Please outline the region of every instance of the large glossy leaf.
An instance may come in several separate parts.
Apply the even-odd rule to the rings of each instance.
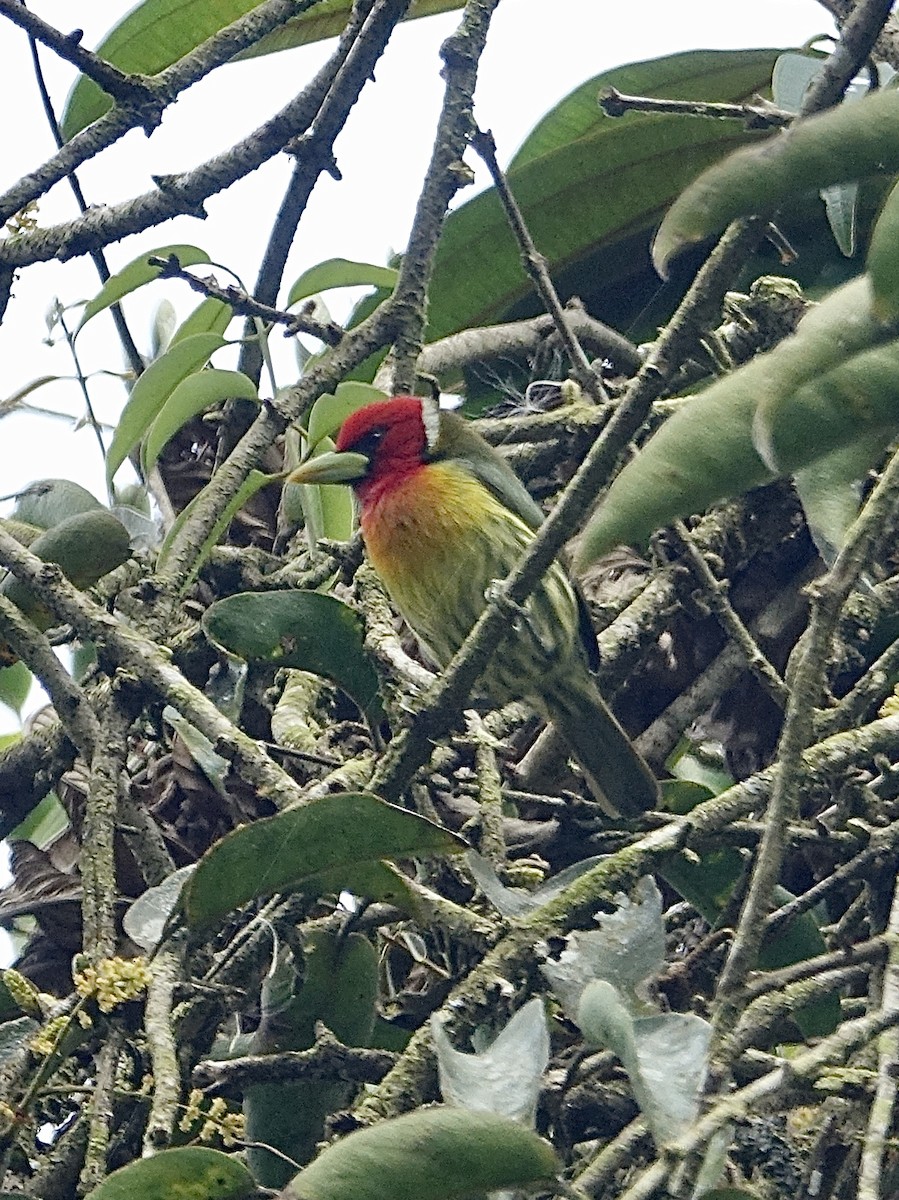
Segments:
[[[107,35],[96,50],[98,54],[124,72],[153,75],[165,69],[223,28],[259,5],[258,0],[142,0]],[[324,0],[306,5],[309,10],[287,22],[240,57],[252,57],[302,45],[338,35],[344,27],[352,7],[351,0]],[[61,123],[62,134],[67,141],[111,108],[110,97],[87,77],[79,77],[68,97]],[[413,0],[407,20],[461,7],[463,0]]]
[[[246,1167],[234,1156],[203,1147],[192,1146],[166,1150],[147,1158],[139,1159],[114,1172],[87,1195],[86,1200],[175,1200],[240,1200],[255,1193],[255,1182]]]
[[[605,116],[596,103],[597,90],[610,85],[622,91],[688,99],[739,101],[767,87],[777,50],[734,51],[697,51],[621,67],[591,79],[566,98],[533,130],[511,165],[507,178],[539,249],[555,273],[604,250],[613,258],[613,247],[639,232],[645,238],[670,202],[703,168],[752,137],[737,122],[704,120],[676,115],[630,114],[618,119]],[[463,203],[447,220],[438,250],[430,293],[428,337],[433,340],[460,329],[497,320],[532,289],[494,189]],[[614,267],[627,274],[628,261]]]
[[[317,887],[325,871],[330,878],[342,877],[336,886],[353,888],[355,868],[386,858],[422,857],[463,851],[466,847],[461,838],[423,818],[364,793],[341,793],[260,820],[231,832],[204,854],[182,893],[188,923],[194,927],[204,927],[257,897],[279,892]]]
[[[361,623],[355,612],[340,600],[318,592],[293,590],[263,593],[239,593],[213,604],[204,614],[203,625],[208,637],[230,652],[250,661],[309,671],[331,679],[349,694],[369,720],[378,721],[381,715],[377,675],[363,648]]]
[[[454,1200],[500,1189],[520,1187],[553,1177],[560,1166],[550,1145],[518,1123],[494,1114],[444,1107],[419,1110],[356,1132],[330,1146],[279,1194],[279,1200],[407,1200]]]

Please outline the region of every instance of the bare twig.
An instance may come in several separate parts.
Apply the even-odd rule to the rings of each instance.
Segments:
[[[496,147],[491,133],[478,129],[472,137],[472,146],[484,161],[490,173],[510,226],[520,249],[522,263],[556,328],[571,363],[573,377],[596,403],[606,403],[608,397],[599,375],[586,356],[579,342],[569,326],[567,315],[550,276],[544,256],[538,250],[496,157]]]
[[[693,115],[705,118],[738,120],[745,124],[746,128],[753,130],[788,126],[795,118],[795,114],[783,111],[768,103],[750,104],[732,104],[685,100],[674,100],[624,94],[612,86],[601,89],[598,98],[599,106],[608,117],[619,117],[630,111]]]

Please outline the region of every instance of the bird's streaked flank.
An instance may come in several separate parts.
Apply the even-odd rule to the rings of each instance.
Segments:
[[[337,451],[310,459],[290,475],[291,483],[351,483],[360,503],[360,522],[367,553],[397,608],[439,666],[447,666],[483,610],[491,587],[511,573],[542,520],[542,513],[507,463],[467,422],[426,399],[398,397],[361,408],[344,422],[337,439]],[[658,784],[599,694],[589,668],[598,665],[596,642],[586,609],[559,562],[551,566],[495,651],[482,682],[496,704],[523,697],[556,726],[587,776],[593,790],[617,813],[632,816],[656,805]]]

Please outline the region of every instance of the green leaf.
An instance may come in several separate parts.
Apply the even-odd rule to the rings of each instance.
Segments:
[[[289,291],[286,307],[290,307],[301,300],[328,289],[368,285],[375,287],[393,289],[399,272],[394,268],[340,258],[334,258],[322,262],[307,270],[295,280]]]
[[[171,339],[170,348],[180,342],[199,333],[212,333],[224,334],[234,315],[230,305],[213,297],[206,297],[176,329]]]
[[[874,311],[883,320],[895,320],[899,313],[899,184],[889,194],[873,230],[866,265],[872,282]]]
[[[149,475],[165,445],[191,418],[215,405],[231,399],[258,401],[258,389],[252,379],[238,371],[208,369],[189,375],[175,386],[147,433],[142,450],[142,463],[145,476]]]
[[[32,674],[22,661],[9,666],[0,668],[0,702],[18,715],[21,711],[30,691],[33,680]]]
[[[666,854],[661,861],[659,873],[676,891],[693,905],[709,923],[714,924],[726,907],[734,888],[746,869],[744,858],[736,848],[730,847],[723,850],[704,852],[698,860],[680,853]],[[826,945],[814,913],[804,912],[786,927],[764,937],[757,964],[760,969],[773,970],[809,959],[826,952]],[[826,1036],[836,1028],[840,1019],[839,996],[835,993],[798,1010],[791,1016],[805,1037]],[[795,897],[783,888],[777,888],[775,897],[777,904],[782,905]]]
[[[212,604],[203,616],[203,627],[208,637],[229,652],[251,661],[304,670],[330,678],[352,698],[369,721],[376,722],[383,717],[378,692],[378,677],[363,647],[362,626],[357,614],[347,605],[332,596],[310,591],[292,590],[263,593],[239,593]]]
[[[715,501],[775,479],[775,472],[758,450],[760,428],[776,454],[782,474],[797,470],[857,436],[860,413],[854,413],[851,397],[840,392],[850,382],[842,375],[831,374],[846,360],[858,387],[859,364],[866,366],[869,360],[851,356],[885,338],[886,330],[871,312],[869,283],[863,276],[838,289],[804,317],[793,336],[708,387],[667,420],[615,480],[587,526],[577,555],[580,570],[619,544],[643,541],[655,530],[680,517],[703,511]],[[876,357],[879,382],[885,382],[886,392],[880,397],[865,396],[864,406],[871,405],[883,423],[892,409],[895,384],[889,377],[889,364]],[[805,396],[803,408],[796,401]]]
[[[44,561],[57,564],[73,585],[80,589],[91,587],[104,575],[127,560],[131,553],[128,535],[123,525],[107,509],[99,508],[72,516],[42,533],[30,546],[31,552]],[[51,620],[50,614],[43,603],[27,585],[9,574],[0,584],[0,592],[19,607],[28,618],[43,629],[48,628]]]
[[[116,472],[129,453],[141,440],[179,383],[206,363],[213,352],[227,344],[219,331],[198,332],[178,340],[177,333],[167,352],[148,366],[135,383],[120,417],[106,456],[106,483],[110,484]]]
[[[363,934],[315,930],[303,937],[303,979],[295,996],[291,991],[297,977],[291,963],[280,956],[275,971],[264,981],[261,1000],[262,1018],[248,1051],[253,1055],[307,1049],[314,1045],[316,1021],[322,1021],[345,1046],[367,1046],[374,1025],[379,977],[378,954]],[[259,1185],[272,1188],[282,1187],[295,1173],[294,1163],[306,1163],[313,1157],[317,1143],[323,1139],[326,1116],[345,1105],[351,1093],[344,1081],[312,1080],[293,1083],[262,1084],[246,1089],[244,1097],[247,1142],[262,1144],[247,1147],[248,1162]],[[269,1152],[269,1146],[281,1151],[280,1157]]]
[[[444,1107],[423,1109],[358,1131],[327,1147],[312,1164],[299,1173],[284,1190],[279,1200],[414,1200],[453,1200],[505,1188],[517,1188],[553,1177],[561,1167],[550,1144],[517,1123],[494,1114]]]
[[[130,11],[104,38],[96,52],[124,72],[155,75],[181,58],[223,28],[258,6],[259,0],[217,0],[213,5],[207,0],[145,0]],[[238,57],[254,57],[336,36],[342,31],[350,14],[352,0],[326,0],[317,4],[306,3],[310,11],[293,18]],[[112,108],[111,99],[93,81],[81,76],[69,94],[61,121],[62,136],[68,140]],[[407,20],[461,7],[463,0],[413,0]]]
[[[195,1146],[164,1150],[148,1158],[139,1159],[112,1173],[87,1195],[85,1200],[151,1200],[243,1200],[256,1192],[256,1185],[248,1170],[237,1157],[207,1148]]]
[[[768,393],[759,397],[753,427],[753,441],[769,469],[780,475],[790,474],[839,448],[864,442],[857,453],[871,464],[879,436],[881,448],[885,450],[899,424],[899,344],[898,340],[853,355],[820,376],[811,378],[790,394]]]
[[[45,849],[70,827],[69,817],[55,792],[50,791],[8,835],[10,839],[27,840],[40,849]]]
[[[163,267],[149,265],[149,258],[167,259],[175,255],[182,266],[211,261],[207,253],[195,246],[179,244],[161,247],[143,253],[109,278],[103,285],[100,291],[85,307],[76,332],[80,332],[84,325],[96,315],[135,290],[156,279]]]
[[[191,863],[174,871],[160,883],[147,889],[129,906],[123,917],[123,927],[130,938],[146,952],[152,953],[161,940],[168,920],[177,905],[186,880],[193,872],[196,864]]]
[[[422,857],[458,852],[466,848],[462,839],[423,818],[362,792],[331,795],[299,808],[291,809],[234,830],[205,853],[183,892],[186,917],[192,927],[205,927],[257,897],[285,891],[305,890],[325,872],[343,875],[343,886],[353,889],[354,868],[384,858]]]
[[[861,482],[884,455],[885,436],[879,431],[822,457],[795,474],[794,483],[802,505],[808,527],[820,555],[828,565],[832,564],[860,510],[861,502]]]
[[[13,519],[47,530],[71,516],[100,509],[102,505],[89,491],[71,480],[50,478],[32,482],[17,495],[17,502],[13,512]]]
[[[352,537],[355,527],[355,506],[351,490],[343,485],[287,484],[283,493],[283,511],[290,523],[298,523],[301,513],[309,541],[314,548],[323,537],[338,541],[347,541]],[[334,449],[334,443],[330,437],[321,437],[316,441],[310,458]],[[366,384],[352,384],[348,386],[368,388]]]
[[[705,172],[683,192],[666,215],[653,245],[653,261],[663,278],[672,259],[683,249],[721,232],[734,218],[751,213],[767,214],[800,194],[876,174],[891,174],[899,170],[899,92],[878,91],[797,123],[788,133],[776,133],[760,146],[743,148]]]
[[[314,449],[323,438],[332,437],[351,414],[370,403],[386,399],[388,394],[369,384],[358,382],[339,383],[334,393],[325,393],[317,399],[310,412],[307,431],[309,447]]]
[[[644,230],[647,235],[669,203],[700,170],[757,134],[748,134],[735,122],[709,121],[667,114],[630,114],[621,118],[606,117],[595,103],[598,88],[613,85],[623,92],[681,98],[738,102],[766,88],[777,51],[748,51],[697,51],[625,66],[595,77],[571,93],[533,130],[509,168],[508,181],[538,247],[555,276],[589,257],[599,256],[601,271],[607,264],[610,276],[627,276],[633,268],[633,254],[618,262],[615,247]],[[449,215],[439,243],[429,297],[427,338],[432,341],[461,329],[488,324],[506,316],[511,306],[530,294],[532,288],[494,188],[469,200]]]

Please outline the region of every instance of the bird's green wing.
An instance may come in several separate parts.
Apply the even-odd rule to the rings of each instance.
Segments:
[[[486,487],[497,500],[514,513],[533,531],[543,522],[544,514],[505,459],[466,420],[451,412],[442,411],[441,416],[441,431],[434,459],[453,459],[468,470]]]

